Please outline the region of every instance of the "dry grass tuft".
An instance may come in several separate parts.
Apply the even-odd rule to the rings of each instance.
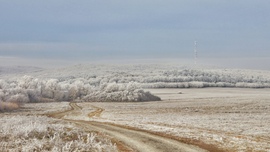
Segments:
[[[16,102],[0,102],[0,112],[11,111],[19,109],[20,105]]]

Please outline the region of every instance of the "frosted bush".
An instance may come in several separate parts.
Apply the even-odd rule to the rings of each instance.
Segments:
[[[123,83],[115,83],[117,82],[109,83],[104,83],[97,86],[93,86],[85,79],[81,78],[68,80],[64,80],[60,81],[56,79],[50,79],[41,81],[35,78],[28,76],[24,76],[24,77],[13,82],[16,87],[8,89],[0,89],[0,100],[7,102],[15,102],[20,103],[33,102],[69,101],[123,101],[138,101],[161,100],[148,92],[140,91],[141,85],[137,82]]]
[[[123,91],[124,88],[120,90],[120,86],[115,83],[109,83],[108,85],[107,83],[107,87],[105,84],[104,89],[106,93],[109,93],[119,91]]]
[[[103,84],[101,88],[101,91],[93,92],[93,93],[88,95],[83,98],[84,101],[95,101],[99,102],[102,101],[109,102],[114,101],[119,102],[130,101],[128,102],[137,101],[157,101],[162,100],[158,97],[153,95],[149,92],[144,92],[143,90],[139,89],[139,87],[138,83],[135,83],[131,82],[133,83],[123,84],[111,83],[107,84]]]
[[[111,143],[108,139],[102,138],[93,133],[86,133],[81,131],[77,129],[72,125],[64,124],[54,122],[51,118],[46,117],[30,116],[20,116],[8,117],[6,116],[0,119],[0,147],[1,151],[20,151],[24,152],[45,151],[54,151],[56,152],[61,151],[65,152],[78,151],[91,151],[95,152],[105,151],[112,152],[117,151],[116,146]]]
[[[7,100],[7,102],[18,102],[16,103],[21,104],[29,102],[29,99],[27,95],[25,94],[19,94],[21,93],[10,96]]]

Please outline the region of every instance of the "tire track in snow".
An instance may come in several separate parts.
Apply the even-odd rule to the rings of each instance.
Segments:
[[[97,110],[94,111],[89,113],[88,116],[88,117],[92,118],[90,117],[100,117],[101,113],[105,110],[103,109],[95,106],[91,106]]]
[[[102,132],[106,134],[111,137],[113,142],[115,142],[119,150],[119,151],[123,151],[156,152],[203,152],[207,150],[205,150],[195,146],[182,143],[176,140],[153,134],[141,130],[137,130],[118,125],[114,125],[106,123],[91,121],[75,120],[67,119],[63,119],[65,115],[70,114],[73,112],[80,111],[82,108],[75,103],[70,103],[71,109],[66,111],[57,113],[49,114],[48,116],[60,119],[75,123],[83,128],[87,131],[93,131]],[[97,110],[88,114],[89,117],[99,117],[104,109],[96,107],[93,107]]]

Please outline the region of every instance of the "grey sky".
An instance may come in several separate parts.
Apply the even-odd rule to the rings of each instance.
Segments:
[[[72,59],[93,60],[112,58],[120,59],[125,58],[193,58],[193,45],[195,38],[198,42],[199,58],[212,58],[216,57],[229,58],[239,58],[270,57],[270,21],[269,17],[270,11],[270,0],[264,0],[165,0],[75,0],[0,0],[0,56],[4,57],[39,58],[68,60]]]

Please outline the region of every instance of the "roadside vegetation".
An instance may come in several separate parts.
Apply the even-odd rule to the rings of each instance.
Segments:
[[[81,151],[102,152],[100,151],[109,152],[113,152],[117,151],[116,146],[112,144],[110,140],[101,136],[99,136],[95,133],[88,133],[81,130],[70,124],[65,124],[64,122],[60,122],[44,116],[5,116],[0,119],[0,147],[1,151],[5,152],[12,151],[17,152],[21,151],[24,152],[47,151],[59,151],[66,152],[77,151]]]

